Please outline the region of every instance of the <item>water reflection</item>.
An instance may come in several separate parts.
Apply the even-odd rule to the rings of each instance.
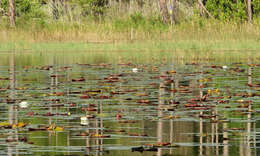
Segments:
[[[10,87],[9,91],[10,91],[8,99],[9,102],[8,107],[8,119],[9,125],[13,125],[18,123],[17,120],[18,120],[17,111],[17,107],[15,107],[16,101],[16,92],[15,87],[16,89],[15,69],[15,61],[14,57],[15,55],[13,51],[10,57],[9,70],[9,80],[10,78],[9,89]],[[9,131],[7,139],[8,142],[10,141],[11,142],[14,140],[18,140],[18,133],[16,128],[15,130],[13,130]],[[12,153],[17,153],[15,146],[10,143],[8,143],[8,151],[8,155],[10,156],[14,154]]]
[[[159,96],[158,113],[158,119],[159,117],[157,124],[157,142],[161,143],[162,141],[163,143],[163,126],[164,126],[162,121],[163,113],[161,108],[163,107],[164,103],[165,103],[163,98],[165,93],[165,87],[166,87],[164,83],[164,80],[161,76],[160,78],[159,92]],[[162,154],[162,150],[163,149],[159,148],[157,154],[157,156],[161,156]],[[161,74],[164,75],[164,73]]]
[[[18,58],[14,54],[9,57],[8,67],[9,73],[0,75],[2,87],[8,84],[8,88],[1,87],[1,105],[7,108],[2,110],[0,128],[1,136],[0,145],[11,155],[22,155],[23,152],[41,155],[93,155],[97,156],[110,155],[155,155],[159,156],[170,155],[257,155],[258,149],[257,139],[259,131],[257,127],[258,118],[259,88],[259,67],[251,58],[245,62],[217,62],[208,60],[203,62],[197,61],[192,62],[173,60],[169,62],[165,60],[159,63],[137,64],[126,62],[121,57],[119,62],[108,62],[90,63],[86,61],[67,64],[59,64],[56,56],[49,59],[48,64],[43,66],[38,65],[26,67],[26,73],[24,65],[15,64]],[[20,100],[25,100],[33,104],[27,109],[21,109],[17,107]],[[82,125],[80,121],[80,117],[87,117],[88,124]],[[27,126],[17,128],[19,122],[26,122]],[[131,150],[134,146],[140,149],[135,151]],[[138,72],[133,72],[132,68],[137,68]],[[8,126],[3,126],[7,120]],[[22,142],[21,137],[27,137]]]

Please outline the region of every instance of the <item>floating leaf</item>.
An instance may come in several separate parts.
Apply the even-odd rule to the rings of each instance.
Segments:
[[[81,77],[82,78],[76,78],[72,79],[72,82],[80,82],[85,81],[85,78]]]
[[[0,127],[3,127],[11,125],[7,122],[0,122]]]
[[[80,132],[80,133],[75,136],[89,136],[89,133],[85,132]]]
[[[170,115],[169,116],[165,116],[161,118],[164,119],[177,119],[181,117],[179,116],[175,115],[177,116]]]
[[[19,122],[17,125],[18,128],[24,127],[28,124],[27,123]]]
[[[150,103],[150,100],[147,100],[141,99],[136,101],[138,102],[136,103],[146,103],[146,104]]]
[[[133,133],[128,133],[129,136],[136,136],[147,137],[149,135],[145,134],[141,134]]]
[[[90,137],[99,138],[109,138],[111,136],[109,135],[96,134],[90,134]]]
[[[59,132],[60,131],[64,131],[64,127],[57,126],[57,128],[56,126],[54,130]]]

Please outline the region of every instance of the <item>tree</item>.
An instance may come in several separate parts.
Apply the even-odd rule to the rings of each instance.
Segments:
[[[202,0],[198,0],[198,2],[200,7],[201,15],[204,10],[208,15],[209,17],[213,18],[213,17],[210,13],[206,8],[204,5]]]
[[[2,7],[2,0],[0,0],[0,17],[1,17],[4,11],[4,9]]]
[[[82,15],[91,15],[95,17],[97,17],[104,14],[104,13],[106,9],[108,4],[108,0],[76,0],[76,1],[82,8]],[[119,1],[120,5],[122,5],[122,1],[121,0]],[[121,8],[121,6],[119,7]]]
[[[222,20],[231,20],[242,21],[247,19],[248,18],[246,6],[244,0],[207,0],[206,3],[206,7],[207,9],[214,18]]]
[[[254,17],[259,17],[260,15],[260,1],[258,0],[255,0],[251,1],[252,5],[251,3],[252,7],[252,13],[253,11],[252,16],[254,15]]]
[[[171,18],[171,24],[176,24],[178,22],[177,15],[177,9],[178,9],[177,5],[177,1],[176,0],[172,0],[170,6],[170,11],[169,9]]]
[[[248,0],[247,2],[248,16],[248,20],[251,24],[252,22],[252,11],[251,0]]]
[[[51,0],[51,4],[52,12],[53,19],[57,20],[58,18],[58,11],[57,4],[56,0]]]
[[[15,27],[15,7],[14,0],[9,0],[9,11],[10,21],[10,25],[11,27]]]
[[[169,15],[167,5],[166,0],[160,0],[160,4],[159,2],[160,6],[160,10],[163,24],[164,23],[168,23],[169,21]]]

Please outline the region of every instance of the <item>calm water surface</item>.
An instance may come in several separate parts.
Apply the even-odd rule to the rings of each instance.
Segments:
[[[106,54],[81,54],[67,55],[63,53],[57,54],[25,54],[18,53],[14,54],[0,54],[0,155],[65,155],[122,156],[145,155],[150,156],[191,155],[258,155],[260,146],[259,142],[260,136],[260,68],[259,59],[250,56],[241,58],[237,56],[219,59],[212,57],[177,56],[167,54],[146,57],[142,55],[132,55],[114,54],[112,59]]]

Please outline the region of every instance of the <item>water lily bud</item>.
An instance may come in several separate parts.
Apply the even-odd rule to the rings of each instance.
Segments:
[[[133,68],[132,71],[132,72],[137,73],[138,71],[138,69],[137,68]]]
[[[19,107],[22,108],[27,108],[29,105],[29,103],[25,101],[23,101],[19,103]]]
[[[89,123],[89,122],[88,118],[84,116],[85,117],[82,117],[80,118],[81,122],[80,124],[83,125],[88,125]]]

